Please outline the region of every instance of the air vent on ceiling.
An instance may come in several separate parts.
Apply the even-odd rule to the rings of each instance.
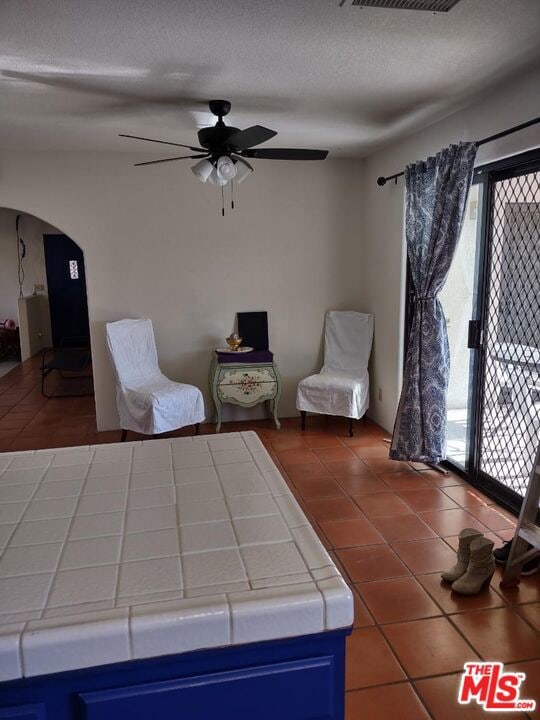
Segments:
[[[375,7],[395,9],[414,10],[437,12],[447,12],[453,8],[460,0],[352,0],[351,5],[363,7]],[[346,0],[342,0],[340,4],[342,6],[346,4]]]

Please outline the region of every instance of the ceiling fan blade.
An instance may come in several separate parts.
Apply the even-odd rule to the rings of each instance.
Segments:
[[[238,150],[242,150],[267,141],[268,140],[277,135],[277,132],[259,125],[255,125],[239,132],[231,136],[227,139],[227,143]]]
[[[31,73],[14,70],[7,68],[0,68],[0,75],[9,79],[48,86],[57,89],[104,96],[120,102],[125,102],[127,106],[134,105],[170,104],[178,108],[202,107],[207,106],[207,100],[197,97],[185,92],[185,82],[179,88],[177,79],[171,78],[166,68],[158,68],[149,74],[146,83],[145,78],[106,74],[84,75],[73,73],[55,71]],[[170,87],[164,95],[156,95],[148,92],[149,86],[149,81]],[[191,73],[179,73],[185,77],[189,77]]]
[[[140,140],[169,145],[175,146],[182,147],[189,149],[196,152],[205,152],[203,148],[197,147],[188,146],[188,145],[171,142],[158,140],[137,136],[130,135],[126,134],[119,134],[119,137],[123,137],[127,138]]]
[[[209,156],[206,154],[196,154],[198,155],[181,156],[163,159],[152,161],[148,161],[134,164],[134,166],[143,166],[156,164],[174,161],[182,159],[195,159],[207,157]]]
[[[242,151],[242,156],[252,158],[280,160],[322,160],[327,157],[328,151],[324,150],[304,149],[282,148],[270,148],[266,149],[246,149]]]
[[[128,97],[132,98],[133,96],[116,88],[108,86],[98,79],[81,77],[75,74],[47,72],[35,73],[31,73],[8,69],[0,69],[2,76],[10,79],[48,86],[58,89],[105,96],[111,96],[118,99],[120,97]]]

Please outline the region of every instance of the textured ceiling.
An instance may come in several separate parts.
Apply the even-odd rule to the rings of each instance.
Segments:
[[[452,112],[498,81],[540,61],[540,0],[462,0],[448,14],[355,7],[331,0],[0,0],[0,146],[9,148],[50,149],[156,150],[158,157],[165,149],[116,137],[121,132],[193,144],[197,127],[209,123],[202,101],[222,97],[233,101],[230,123],[242,128],[256,122],[277,130],[279,135],[265,146],[325,147],[335,154],[360,156],[375,146]]]

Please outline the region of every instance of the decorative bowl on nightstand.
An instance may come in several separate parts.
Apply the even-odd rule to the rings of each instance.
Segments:
[[[243,338],[239,337],[238,333],[232,333],[228,338],[227,336],[226,341],[232,351],[237,351],[240,347],[242,343]]]

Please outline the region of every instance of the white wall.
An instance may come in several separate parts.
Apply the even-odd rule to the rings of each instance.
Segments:
[[[8,317],[17,320],[17,300],[19,296],[17,246],[15,221],[18,213],[14,210],[0,207],[0,321]],[[23,295],[31,295],[36,284],[43,284],[45,294],[47,287],[43,240],[43,234],[58,232],[55,228],[33,216],[22,213],[20,219],[19,232],[26,246],[26,255],[23,261],[24,272]]]
[[[363,164],[364,228],[362,240],[362,273],[359,299],[361,307],[375,315],[375,332],[371,366],[371,399],[370,416],[388,430],[392,430],[401,384],[403,335],[403,313],[405,266],[404,219],[404,183],[402,177],[396,185],[392,182],[381,188],[375,183],[378,176],[392,174],[401,170],[409,163],[425,158],[451,143],[463,140],[480,139],[540,115],[540,70],[536,70],[482,97],[473,105],[405,139],[369,156]],[[477,157],[477,165],[503,157],[525,151],[540,145],[540,128],[536,126],[481,147]],[[382,392],[382,402],[378,398],[379,387]]]
[[[55,225],[84,250],[94,364],[98,425],[101,430],[118,427],[114,396],[114,381],[104,342],[104,322],[126,317],[151,317],[154,322],[158,351],[163,371],[172,378],[196,384],[206,392],[208,418],[211,412],[207,389],[211,350],[231,332],[236,311],[268,310],[271,344],[285,384],[279,412],[283,416],[295,414],[295,391],[298,380],[315,370],[319,364],[324,313],[329,308],[363,309],[357,304],[360,257],[360,162],[327,160],[323,163],[257,162],[255,173],[238,188],[235,210],[222,219],[219,190],[199,184],[189,171],[189,162],[134,169],[132,163],[156,156],[100,153],[16,153],[1,151],[0,156],[0,196],[4,205],[29,212]]]

